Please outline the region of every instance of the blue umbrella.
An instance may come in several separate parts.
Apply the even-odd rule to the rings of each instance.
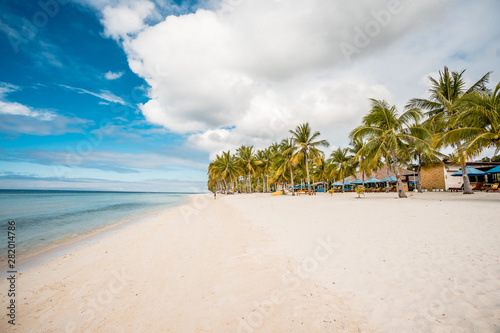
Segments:
[[[344,185],[351,185],[352,183],[348,180],[347,179],[344,183]]]
[[[396,182],[397,180],[396,178],[390,175],[389,176],[389,182]],[[387,181],[387,177],[383,179],[382,178],[381,182],[385,182]]]
[[[365,181],[365,184],[373,183],[377,183],[381,182],[381,181],[374,177],[373,177],[369,178],[369,179]]]
[[[498,166],[497,166],[485,172],[488,174],[500,173],[500,165]]]
[[[466,169],[468,176],[482,176],[487,174],[484,172],[469,166],[467,166]],[[462,176],[462,170],[452,174],[451,176]]]
[[[341,184],[338,180],[337,182],[333,183],[332,186],[342,186],[342,182]]]
[[[351,182],[351,184],[360,185],[364,184],[363,183],[360,179],[356,179],[355,181]]]

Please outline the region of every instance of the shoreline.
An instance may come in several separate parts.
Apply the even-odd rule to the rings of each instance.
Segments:
[[[143,330],[154,331],[197,332],[231,331],[238,332],[301,331],[389,332],[414,331],[463,332],[477,331],[493,332],[500,327],[500,306],[497,301],[500,294],[500,243],[500,221],[496,219],[500,196],[485,193],[466,197],[462,193],[415,193],[407,199],[394,200],[398,194],[373,194],[356,200],[356,193],[292,197],[257,193],[250,195],[219,195],[215,201],[210,194],[193,195],[188,202],[108,235],[92,243],[24,272],[20,277],[16,331],[82,331],[105,332],[120,329],[127,332]],[[0,289],[6,290],[8,281],[0,281]],[[9,300],[4,296],[0,301],[3,308]],[[0,330],[7,327],[5,322],[0,322]]]
[[[187,194],[185,198],[181,202],[173,204],[166,208],[156,209],[124,220],[100,227],[91,230],[80,234],[76,234],[63,237],[51,242],[21,251],[16,251],[16,264],[18,273],[22,273],[25,271],[47,263],[57,258],[94,243],[137,223],[145,222],[155,216],[161,215],[171,209],[184,205],[189,204],[195,194]],[[7,256],[0,257],[0,269],[2,273],[6,278],[7,266]]]

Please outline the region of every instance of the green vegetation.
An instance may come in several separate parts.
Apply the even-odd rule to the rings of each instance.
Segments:
[[[466,90],[465,87],[464,70],[460,72],[450,72],[446,66],[439,74],[438,78],[429,77],[431,84],[428,99],[410,99],[403,112],[398,112],[397,108],[384,100],[371,99],[371,108],[363,119],[361,125],[350,132],[351,147],[339,147],[332,151],[328,159],[320,148],[329,146],[328,140],[320,139],[321,134],[311,129],[309,123],[300,124],[294,130],[290,130],[291,137],[272,144],[267,148],[257,151],[251,146],[240,146],[234,156],[228,151],[216,156],[215,160],[208,167],[208,187],[210,191],[233,192],[237,189],[250,193],[257,191],[266,192],[280,189],[285,190],[285,184],[306,186],[311,195],[311,182],[324,181],[326,193],[332,181],[344,181],[346,177],[362,172],[362,181],[374,171],[385,165],[396,174],[398,197],[407,198],[401,180],[400,169],[416,165],[416,169],[419,174],[422,166],[440,162],[445,157],[439,150],[445,147],[451,146],[455,151],[449,158],[462,166],[464,181],[464,194],[472,193],[469,179],[464,167],[466,162],[477,156],[487,148],[496,148],[495,155],[500,152],[500,83],[491,91],[486,87],[490,74],[488,73]],[[362,185],[355,188],[359,197],[365,190]]]

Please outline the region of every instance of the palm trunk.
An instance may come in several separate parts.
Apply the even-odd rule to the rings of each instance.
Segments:
[[[251,176],[251,172],[249,171],[248,175],[249,189],[249,193],[252,193],[252,185]]]
[[[462,164],[462,172],[464,184],[464,190],[463,194],[472,194],[475,192],[473,192],[467,172],[466,166],[466,162],[464,161]]]
[[[307,176],[308,188],[308,195],[311,195],[310,177],[309,174],[308,163],[307,152],[305,153],[306,169]]]
[[[407,198],[401,179],[397,162],[395,151],[394,150],[390,153],[392,153],[393,166],[397,181],[398,195],[399,198]]]
[[[419,158],[418,173],[418,178],[417,189],[419,193],[422,193],[421,182],[421,157],[419,153],[418,158]]]
[[[386,168],[386,192],[387,194],[390,190],[389,185],[389,166],[387,163]]]
[[[362,186],[365,187],[365,173],[366,172],[362,171]]]
[[[267,170],[266,177],[266,192],[269,193],[270,191],[269,177],[269,173]]]
[[[295,196],[294,189],[294,182],[292,169],[291,164],[289,165],[291,177],[291,182],[292,190],[291,188],[292,194],[292,196]]]
[[[343,176],[342,180],[343,178],[342,189],[342,193],[345,193],[345,175],[343,175]]]

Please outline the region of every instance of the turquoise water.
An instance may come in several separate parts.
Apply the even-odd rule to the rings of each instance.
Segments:
[[[7,254],[7,228],[9,220],[14,220],[16,224],[16,252],[27,250],[59,240],[65,237],[82,234],[146,214],[154,211],[166,209],[180,204],[187,199],[187,194],[165,193],[98,192],[68,191],[36,191],[14,190],[0,190],[0,228],[2,232],[0,236],[0,258]]]

